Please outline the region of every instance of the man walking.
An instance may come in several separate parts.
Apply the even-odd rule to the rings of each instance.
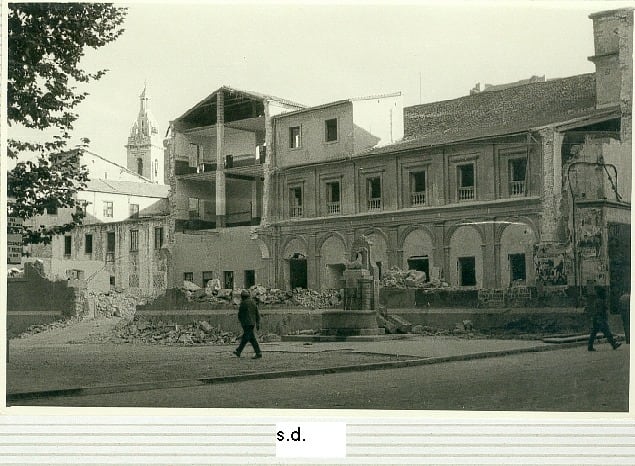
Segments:
[[[239,307],[238,318],[243,330],[243,334],[239,346],[233,353],[238,357],[240,357],[243,350],[247,343],[251,343],[255,352],[253,359],[258,359],[262,357],[262,354],[254,332],[254,327],[259,330],[260,326],[260,317],[257,305],[253,299],[252,299],[248,290],[243,289],[241,292],[241,302]]]
[[[592,327],[588,342],[588,351],[595,351],[593,345],[598,332],[601,331],[612,346],[615,351],[622,344],[615,341],[608,325],[608,309],[606,289],[600,286],[595,286],[594,289],[591,289],[588,295],[586,309],[592,318]]]

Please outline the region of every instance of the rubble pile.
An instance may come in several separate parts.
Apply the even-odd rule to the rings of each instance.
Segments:
[[[291,291],[287,291],[274,288],[267,288],[260,285],[256,285],[248,288],[252,296],[258,304],[295,306],[316,309],[339,307],[342,303],[342,297],[339,290],[330,290],[320,291],[297,288]],[[240,301],[240,295],[241,289],[221,289],[219,280],[215,279],[207,282],[207,286],[203,288],[189,281],[184,281],[182,289],[188,301],[203,302],[213,304],[231,304],[238,305]]]
[[[26,330],[19,335],[18,338],[25,338],[31,335],[42,333],[48,331],[55,329],[59,329],[68,327],[77,323],[84,319],[80,316],[74,316],[67,319],[62,320],[58,320],[50,323],[44,324],[37,324],[29,326]]]
[[[145,304],[145,298],[140,297],[130,294],[113,290],[104,293],[92,290],[84,290],[84,298],[92,312],[88,311],[89,317],[95,317],[99,316],[110,317],[122,317],[130,319],[134,317],[137,306]]]
[[[414,270],[403,270],[397,267],[393,267],[383,273],[383,277],[381,281],[381,286],[389,288],[446,288],[450,286],[446,283],[438,279],[432,279],[428,281],[425,272]]]
[[[186,325],[157,321],[132,320],[125,323],[115,328],[112,335],[107,340],[118,343],[134,343],[176,345],[213,344],[224,345],[236,343],[241,335],[212,326],[208,321],[198,321]],[[279,341],[280,337],[274,334],[258,335],[259,342]]]

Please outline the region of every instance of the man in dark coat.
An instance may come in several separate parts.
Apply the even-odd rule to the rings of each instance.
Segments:
[[[612,346],[615,351],[622,344],[615,341],[608,325],[608,303],[606,289],[600,286],[596,286],[590,290],[588,295],[586,309],[592,319],[592,327],[588,342],[588,351],[595,351],[593,344],[598,332],[601,331]]]
[[[238,357],[240,357],[243,350],[247,343],[251,343],[255,352],[254,360],[262,357],[262,355],[258,342],[254,333],[254,327],[259,330],[260,326],[260,317],[257,305],[250,295],[249,291],[245,290],[241,290],[241,301],[238,313],[238,318],[243,330],[243,334],[239,346],[233,353]]]
[[[625,342],[630,345],[630,292],[626,291],[619,299],[620,312],[622,320],[625,336]]]

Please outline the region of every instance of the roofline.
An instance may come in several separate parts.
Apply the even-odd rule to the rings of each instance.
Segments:
[[[631,7],[626,7],[628,8],[621,8],[609,10],[602,11],[589,14],[588,18],[593,19],[599,18],[603,17],[616,15],[618,13],[624,13],[631,12],[635,9]]]
[[[309,111],[318,110],[347,103],[352,103],[358,101],[380,99],[392,97],[397,97],[402,95],[401,91],[396,91],[396,92],[381,94],[357,97],[346,99],[342,99],[314,106],[283,113],[273,117],[274,119],[278,119],[283,117],[292,116],[304,112]]]
[[[110,187],[113,191],[107,191],[95,189],[91,189],[88,185],[83,189],[80,190],[83,192],[105,192],[124,195],[132,195],[137,197],[141,197],[161,199],[168,199],[170,192],[170,187],[166,185],[168,191],[165,197],[161,196],[155,196],[147,194],[139,194],[126,191],[118,190],[108,182],[114,180],[95,179],[97,180],[88,180],[87,184],[93,181],[101,182]],[[138,182],[130,181],[122,181],[125,183],[136,183]],[[137,183],[139,184],[145,186],[147,183]],[[158,185],[158,184],[154,186],[165,186],[163,185]],[[120,181],[114,181],[117,182],[122,182]]]
[[[146,181],[151,182],[151,180],[138,174],[124,166],[110,160],[109,160],[98,154],[86,149],[77,149],[79,150],[88,153],[101,159],[106,162],[116,166],[129,173],[133,175]]]
[[[251,98],[265,102],[270,102],[270,101],[282,103],[286,105],[299,107],[304,109],[304,105],[285,99],[272,96],[255,94],[252,92],[230,87],[232,86],[223,85],[206,97],[199,101],[182,115],[174,120],[172,121],[179,121],[185,118],[203,103],[209,100],[219,92],[225,90],[236,92],[247,95]]]

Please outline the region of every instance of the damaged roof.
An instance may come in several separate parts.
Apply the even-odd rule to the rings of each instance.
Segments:
[[[570,77],[530,83],[494,91],[482,92],[460,98],[413,106],[404,108],[404,139],[397,143],[373,149],[368,153],[384,153],[421,147],[443,145],[467,140],[513,134],[590,115],[596,112],[595,73],[589,73]]]
[[[94,179],[87,182],[87,187],[82,191],[92,191],[108,193],[130,195],[142,197],[167,198],[169,193],[169,186],[152,183],[146,183],[130,181],[119,181],[99,179]]]

